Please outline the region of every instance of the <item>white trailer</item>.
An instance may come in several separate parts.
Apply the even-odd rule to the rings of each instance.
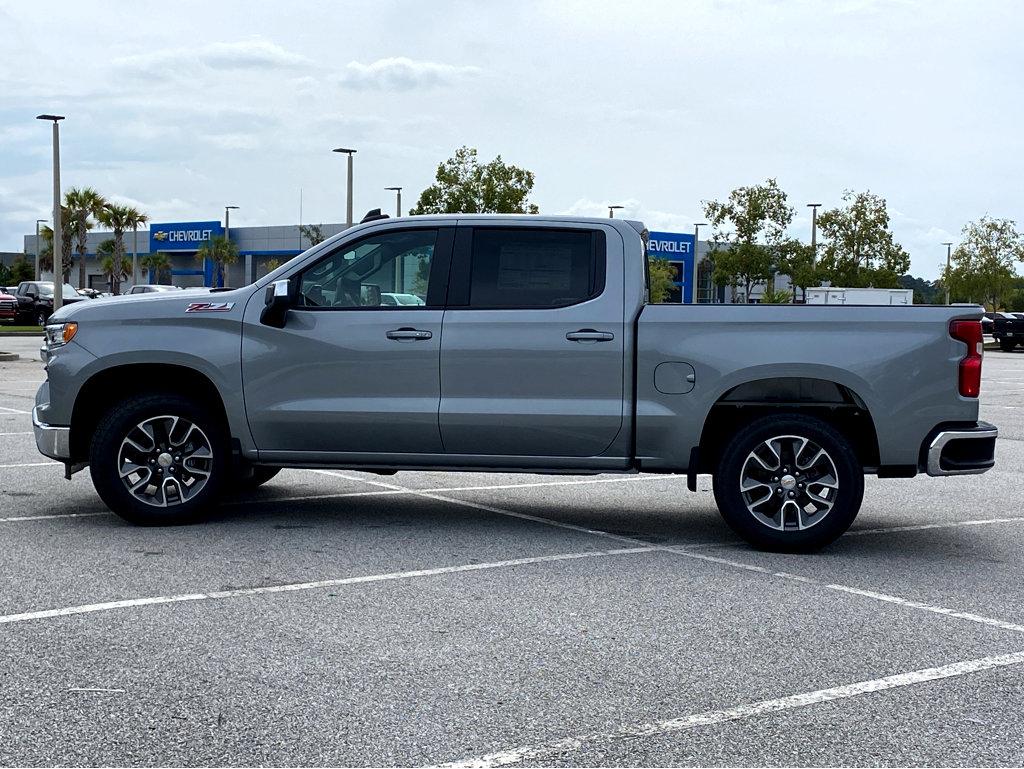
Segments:
[[[868,305],[913,305],[913,289],[850,288],[835,287],[814,287],[806,289],[806,304]]]

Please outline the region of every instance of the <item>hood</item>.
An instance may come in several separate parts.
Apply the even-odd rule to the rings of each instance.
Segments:
[[[56,321],[80,320],[94,318],[129,321],[133,319],[141,320],[161,316],[184,313],[189,304],[195,302],[228,302],[243,303],[254,287],[248,286],[241,289],[233,289],[228,291],[205,288],[186,289],[179,291],[103,297],[64,305],[50,317]]]

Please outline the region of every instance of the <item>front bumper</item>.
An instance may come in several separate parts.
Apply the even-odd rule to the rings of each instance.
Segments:
[[[38,415],[39,407],[35,406],[32,412],[32,418],[34,434],[37,447],[40,453],[50,458],[66,462],[71,459],[70,440],[70,427],[56,426],[41,422]]]
[[[927,473],[931,476],[943,476],[977,474],[984,473],[995,465],[995,446],[998,430],[994,425],[980,421],[976,423],[941,426],[926,442],[925,460]]]

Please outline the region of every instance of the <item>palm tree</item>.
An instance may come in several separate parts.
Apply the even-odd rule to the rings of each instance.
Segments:
[[[68,215],[66,227],[73,232],[76,242],[76,249],[78,256],[79,278],[79,289],[86,286],[86,264],[87,234],[93,225],[91,219],[99,216],[100,212],[106,204],[105,200],[94,188],[88,187],[77,188],[73,187],[65,193],[64,202]]]
[[[136,210],[128,206],[109,203],[101,211],[99,217],[100,222],[112,230],[114,243],[113,263],[118,266],[125,257],[124,240],[124,233],[130,227],[134,215],[139,214]],[[112,281],[111,290],[116,295],[120,293],[120,280]]]
[[[116,247],[114,239],[105,239],[97,248],[97,256],[100,260],[101,267],[107,277],[112,293],[118,293],[121,281],[126,278],[131,267],[131,261],[126,257],[117,258],[115,251]]]
[[[141,257],[140,261],[142,266],[155,272],[154,278],[156,283],[161,283],[165,276],[169,281],[172,264],[169,255],[163,252],[154,252]]]
[[[214,287],[223,285],[224,266],[236,263],[238,256],[238,250],[234,243],[223,236],[213,236],[200,247],[196,255],[196,259],[201,262],[210,259],[216,266],[216,273],[214,279]]]
[[[40,252],[40,270],[54,272],[55,282],[68,282],[72,265],[72,250],[73,230],[72,226],[62,226],[61,233],[62,237],[61,250],[61,279],[57,280],[57,271],[54,265],[53,252],[53,230],[47,225],[43,225],[40,229],[40,235],[43,242]],[[62,205],[62,221],[68,221],[71,212]]]
[[[130,207],[130,216],[129,214],[130,225],[133,231],[133,244],[132,267],[131,275],[133,284],[138,281],[138,227],[149,222],[149,218],[147,214],[141,212],[134,207]]]

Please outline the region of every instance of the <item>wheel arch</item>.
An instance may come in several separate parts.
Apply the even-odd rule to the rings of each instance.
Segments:
[[[230,423],[222,396],[213,381],[201,371],[184,365],[159,363],[129,363],[109,367],[95,373],[81,386],[75,399],[70,426],[70,445],[73,461],[87,461],[90,440],[100,420],[107,411],[128,396],[156,392],[170,392],[194,398],[209,407],[230,433]]]
[[[868,471],[876,471],[880,465],[878,436],[869,407],[859,393],[847,385],[830,379],[806,376],[789,376],[754,379],[733,385],[719,396],[710,409],[705,419],[698,446],[696,472],[714,474],[728,440],[741,428],[755,419],[774,414],[798,413],[815,417],[833,426],[850,441],[862,466]]]

